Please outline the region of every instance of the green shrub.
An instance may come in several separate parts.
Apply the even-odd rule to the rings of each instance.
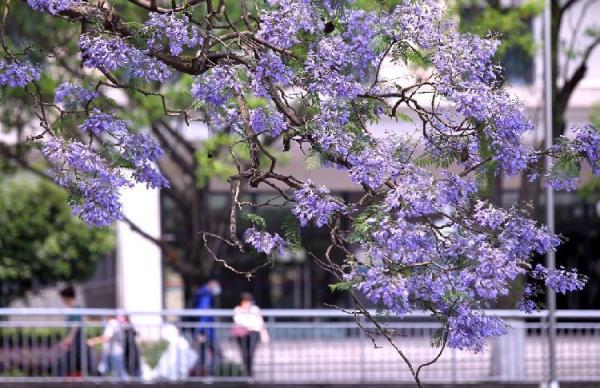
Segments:
[[[141,352],[143,358],[151,368],[155,368],[159,361],[161,356],[167,348],[170,343],[166,340],[159,340],[161,341],[146,342],[142,342],[140,345]]]
[[[228,361],[223,361],[219,366],[216,372],[217,376],[222,377],[236,377],[245,376],[243,367],[239,364],[234,362]]]
[[[59,341],[66,336],[69,328],[61,327],[18,327],[14,328],[11,327],[7,328],[0,328],[0,347],[6,347],[17,346],[21,347],[26,346],[30,347],[35,346],[51,346]],[[93,338],[101,335],[103,331],[103,327],[85,327],[85,332],[86,338]]]

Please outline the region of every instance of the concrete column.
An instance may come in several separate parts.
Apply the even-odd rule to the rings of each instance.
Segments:
[[[157,245],[147,239],[131,229],[127,223],[120,221],[117,225],[117,307],[128,310],[159,311],[163,308],[162,291],[162,267],[161,252]],[[131,188],[123,189],[122,194],[123,213],[146,233],[154,237],[159,238],[161,234],[160,215],[160,202],[159,191],[148,189],[143,185],[137,185]],[[132,322],[144,336],[153,336],[153,332],[158,331],[161,320],[159,315],[154,316],[131,316]]]

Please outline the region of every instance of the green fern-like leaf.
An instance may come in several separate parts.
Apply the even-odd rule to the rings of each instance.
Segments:
[[[297,249],[301,247],[302,243],[301,236],[301,232],[300,225],[296,217],[291,214],[287,214],[289,215],[283,220],[282,224],[283,234],[286,241],[291,249]]]
[[[352,283],[345,281],[344,282],[340,282],[332,284],[329,285],[330,290],[333,292],[338,292],[347,291],[351,290],[352,286]]]
[[[254,213],[251,213],[246,212],[242,213],[242,214],[244,218],[245,218],[251,223],[255,226],[259,227],[261,229],[265,229],[266,227],[266,222],[264,218]]]

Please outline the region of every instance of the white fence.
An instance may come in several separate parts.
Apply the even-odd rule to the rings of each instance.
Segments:
[[[140,312],[98,309],[0,309],[0,382],[17,381],[106,380],[170,380],[233,381],[252,380],[275,383],[346,382],[411,382],[411,376],[397,353],[381,336],[365,334],[350,315],[334,310],[262,310],[270,338],[269,343],[258,343],[252,360],[244,359],[242,352],[254,341],[247,337],[232,337],[232,310],[225,310]],[[545,312],[527,315],[514,311],[487,311],[507,319],[512,327],[507,335],[490,341],[484,352],[476,354],[470,352],[447,349],[436,363],[424,369],[421,380],[428,382],[454,382],[459,383],[489,381],[524,382],[542,382],[548,377],[548,351]],[[600,381],[600,311],[559,311],[557,329],[557,376],[561,381]],[[402,319],[389,319],[385,328],[392,332],[398,345],[415,365],[427,362],[435,356],[437,349],[430,346],[430,338],[440,326],[423,314],[414,314]],[[86,339],[102,335],[108,316],[129,315],[137,336],[133,337],[127,323],[119,324],[123,334],[120,340],[130,339],[124,350],[125,373],[115,373],[115,368],[107,368],[115,359],[102,356],[112,353],[108,345],[88,345]],[[374,326],[361,322],[370,333]],[[70,331],[73,338],[70,342],[65,340]]]

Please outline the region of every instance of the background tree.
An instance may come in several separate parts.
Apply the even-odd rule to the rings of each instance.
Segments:
[[[113,231],[108,228],[88,229],[79,218],[73,216],[65,192],[50,182],[22,174],[18,178],[3,176],[0,182],[0,306],[6,306],[16,298],[23,297],[29,291],[39,289],[57,282],[75,282],[84,280],[92,275],[98,260],[110,253],[114,245]]]

